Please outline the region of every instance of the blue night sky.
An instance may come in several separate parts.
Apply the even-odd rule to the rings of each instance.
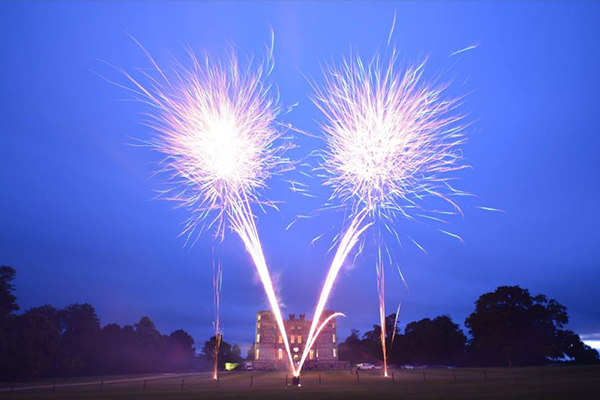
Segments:
[[[103,323],[131,324],[148,314],[164,334],[181,327],[191,333],[199,347],[212,333],[212,299],[211,234],[206,234],[190,249],[178,235],[187,214],[165,201],[153,201],[154,191],[161,188],[162,177],[152,175],[161,156],[131,144],[134,138],[150,138],[150,131],[140,124],[143,104],[123,101],[126,93],[93,73],[124,83],[123,77],[97,59],[104,60],[130,71],[151,66],[141,50],[124,32],[137,38],[164,68],[171,64],[170,52],[183,59],[186,44],[197,51],[219,52],[233,42],[245,53],[261,54],[274,29],[275,80],[284,105],[300,104],[282,120],[317,135],[320,114],[308,98],[311,91],[307,76],[321,83],[320,65],[349,55],[351,49],[368,58],[385,47],[395,10],[398,16],[393,41],[407,62],[429,56],[426,75],[432,77],[441,71],[454,82],[450,95],[468,94],[462,109],[473,123],[463,153],[473,169],[460,172],[457,186],[479,197],[461,203],[466,217],[451,219],[447,229],[462,236],[465,244],[422,224],[399,221],[398,230],[413,237],[427,249],[427,256],[407,242],[392,247],[409,285],[408,291],[392,267],[387,272],[387,309],[391,314],[402,299],[401,324],[446,313],[462,325],[479,295],[502,285],[522,285],[534,294],[543,293],[569,307],[570,328],[582,335],[600,335],[600,215],[598,209],[600,190],[600,51],[600,2],[322,2],[104,2],[27,2],[0,3],[0,265],[12,265],[18,270],[17,295],[22,310],[47,303],[60,307],[77,301],[94,304]],[[283,201],[280,212],[261,213],[258,223],[267,260],[277,283],[285,313],[312,313],[332,255],[326,251],[342,225],[343,213],[325,213],[284,230],[295,217],[321,207],[327,193],[313,182],[317,198],[297,196],[279,178],[272,179],[266,198]],[[221,246],[224,269],[222,314],[226,341],[247,347],[253,339],[255,311],[268,307],[256,273],[238,238],[229,234]],[[375,269],[367,254],[343,269],[328,306],[348,315],[339,322],[340,337],[344,338],[352,327],[367,331],[378,319]],[[300,135],[291,157],[302,158],[323,144],[319,140]],[[479,204],[502,209],[504,213],[486,212],[474,207]],[[449,55],[474,43],[480,45],[458,57]],[[323,239],[310,246],[311,240],[322,233]],[[285,179],[300,179],[296,172]]]

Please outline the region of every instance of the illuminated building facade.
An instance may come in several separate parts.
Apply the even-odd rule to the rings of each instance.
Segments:
[[[259,311],[256,316],[256,323],[253,369],[260,370],[289,370],[289,360],[283,339],[280,333],[274,316],[271,311]],[[336,320],[332,319],[322,330],[309,353],[303,367],[304,370],[317,370],[348,369],[350,364],[346,361],[339,361],[338,354]],[[288,319],[284,322],[293,359],[297,366],[303,354],[312,321],[306,319],[304,314],[300,314],[298,319],[294,314],[290,314]],[[335,312],[333,311],[324,311],[322,321]]]

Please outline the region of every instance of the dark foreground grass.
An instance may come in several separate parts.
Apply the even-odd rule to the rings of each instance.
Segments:
[[[451,369],[406,370],[394,371],[394,379],[381,377],[381,371],[361,371],[358,379],[347,371],[335,371],[321,372],[321,383],[318,372],[303,373],[301,387],[286,386],[286,374],[279,372],[241,372],[221,373],[218,385],[209,374],[199,374],[184,376],[166,376],[159,379],[147,379],[144,390],[144,376],[88,378],[71,381],[67,383],[106,381],[121,379],[135,379],[139,380],[117,383],[105,383],[100,392],[100,383],[81,386],[61,386],[67,382],[57,381],[54,393],[52,388],[16,390],[12,393],[0,391],[0,398],[23,399],[104,399],[108,400],[127,399],[174,399],[178,400],[197,399],[306,399],[310,400],[329,399],[413,399],[417,400],[442,399],[600,399],[600,367],[552,367],[543,368]],[[41,384],[48,385],[46,381],[33,383],[19,383],[16,388]]]

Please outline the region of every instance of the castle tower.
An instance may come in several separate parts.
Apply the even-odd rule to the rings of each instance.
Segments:
[[[271,311],[260,311],[256,314],[255,344],[253,368],[259,370],[289,370],[289,361],[284,342],[279,331],[274,315]],[[349,363],[345,361],[339,361],[338,355],[336,322],[334,318],[324,327],[316,340],[306,359],[303,369],[317,369],[321,370],[332,369],[349,369]],[[298,366],[305,348],[312,321],[306,319],[304,314],[300,314],[298,319],[295,314],[290,314],[288,319],[284,321],[293,361]],[[323,321],[333,313],[333,311],[325,311],[322,317]]]

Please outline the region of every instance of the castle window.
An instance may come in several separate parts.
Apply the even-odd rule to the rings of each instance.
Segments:
[[[261,320],[261,316],[260,313],[257,317],[257,320],[260,321]]]
[[[316,349],[316,357],[318,360],[319,356],[319,349]]]
[[[301,344],[302,342],[302,337],[300,334],[298,337],[298,344]]]
[[[294,344],[295,342],[295,336],[293,335],[291,335],[291,343]]]
[[[257,323],[257,329],[260,329],[260,323],[261,322]]]
[[[255,359],[258,360],[259,360],[259,351],[260,353],[259,349],[256,349],[255,352]]]
[[[260,343],[260,334],[257,334],[256,341],[256,343]]]
[[[278,359],[281,360],[283,359],[283,354],[282,349],[278,349]]]
[[[314,358],[314,351],[312,348],[309,353],[309,360],[313,360]]]
[[[298,354],[294,354],[293,358],[295,359],[293,360],[297,360],[299,358]]]
[[[335,343],[336,343],[336,335],[334,334],[332,334],[332,342]]]
[[[278,338],[278,343],[281,344],[283,343],[283,340],[281,334]]]
[[[337,352],[335,348],[333,348],[333,357],[336,358],[337,356]]]
[[[295,326],[291,326],[291,330],[295,330]]]

